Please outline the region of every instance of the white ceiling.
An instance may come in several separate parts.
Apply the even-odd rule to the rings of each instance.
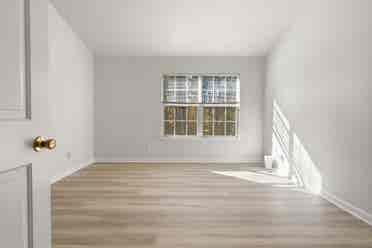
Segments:
[[[298,13],[300,5],[300,0],[51,0],[55,6],[72,27],[95,53],[101,55],[137,55],[141,56],[162,55],[171,56],[175,55],[186,56],[236,56],[263,55],[267,53],[281,32],[287,28]]]

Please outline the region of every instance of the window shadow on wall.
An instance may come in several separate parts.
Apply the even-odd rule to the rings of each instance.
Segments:
[[[297,182],[299,186],[304,188],[310,192],[316,194],[320,194],[322,189],[322,176],[320,171],[313,161],[310,155],[302,141],[294,131],[294,129],[289,120],[285,115],[275,99],[273,103],[272,138],[272,155],[276,165],[279,174],[283,176],[287,176]]]
[[[304,185],[304,187],[314,194],[320,194],[322,190],[322,177],[321,173],[318,168],[313,161],[310,155],[296,134],[293,134],[293,164],[296,168],[301,176],[301,180]]]

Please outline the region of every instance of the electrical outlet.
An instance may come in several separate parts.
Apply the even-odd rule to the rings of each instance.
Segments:
[[[69,160],[71,160],[72,154],[71,152],[67,152],[66,154],[66,158]]]

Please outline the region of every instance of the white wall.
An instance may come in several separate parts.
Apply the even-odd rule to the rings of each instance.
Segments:
[[[56,131],[57,149],[52,153],[56,153],[56,162],[50,166],[50,173],[53,180],[57,179],[81,167],[89,164],[93,159],[93,93],[94,69],[93,55],[51,4],[49,4],[49,88],[49,92],[54,115],[53,118],[54,127]]]
[[[98,161],[214,161],[221,162],[232,161],[237,162],[241,161],[262,160],[263,150],[263,97],[265,66],[265,58],[261,57],[101,57],[96,59],[95,68],[95,155]],[[231,72],[241,73],[241,102],[240,139],[228,138],[224,139],[182,138],[178,139],[170,138],[162,138],[161,133],[162,110],[161,103],[161,74],[174,72],[184,73],[197,72],[206,72],[210,73]]]
[[[372,182],[372,88],[372,17],[370,13],[372,6],[372,1],[364,0],[349,1],[345,0],[317,0],[307,2],[306,15],[302,15],[295,24],[279,42],[268,60],[268,86],[266,90],[266,110],[265,152],[269,152],[271,148],[271,102],[275,98],[290,122],[294,133],[298,136],[311,159],[304,159],[312,162],[321,176],[323,190],[367,212],[372,213],[372,200],[371,196]]]

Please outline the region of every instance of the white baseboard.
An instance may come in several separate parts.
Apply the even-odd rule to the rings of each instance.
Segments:
[[[118,157],[114,158],[110,157],[97,157],[95,160],[96,163],[202,163],[200,164],[209,163],[241,163],[239,164],[246,163],[253,163],[257,164],[259,163],[263,165],[263,160],[261,159],[249,159],[245,160],[223,159],[173,159],[165,158],[161,159],[157,158],[128,158],[122,157],[118,158]]]
[[[82,163],[75,167],[71,168],[70,168],[62,173],[51,178],[50,182],[53,184],[57,182],[65,177],[66,177],[85,167],[90,165],[94,163],[95,162],[94,159],[92,159],[87,161],[83,163]]]
[[[326,200],[352,215],[357,218],[372,226],[372,214],[369,213],[364,210],[359,208],[355,206],[349,202],[342,199],[329,192],[322,190],[320,196]]]

